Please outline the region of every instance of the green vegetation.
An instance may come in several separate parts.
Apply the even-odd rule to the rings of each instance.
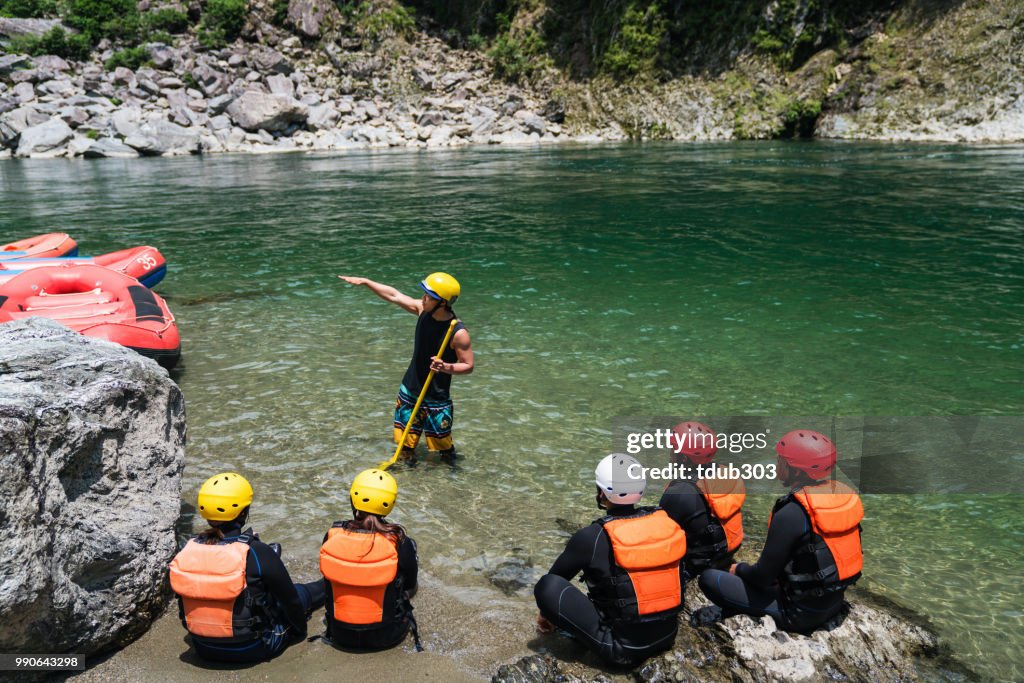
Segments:
[[[0,0],[0,17],[33,18],[41,18],[55,15],[58,8],[56,0]]]
[[[201,46],[207,49],[215,49],[223,47],[237,38],[244,26],[248,10],[246,0],[209,0],[204,9],[198,29],[198,39]]]
[[[272,13],[271,18],[271,22],[278,27],[286,27],[288,23],[288,14],[289,0],[272,0],[271,7]]]
[[[102,38],[109,38],[113,40],[132,40],[137,38],[139,30],[139,14],[134,0],[67,0],[66,11],[63,20],[65,24],[76,29],[94,45]]]
[[[494,66],[496,74],[511,81],[519,81],[530,77],[537,70],[546,63],[542,58],[545,53],[546,44],[539,32],[532,28],[528,28],[517,34],[509,33],[499,35],[494,42],[488,53],[494,61]]]
[[[125,67],[134,71],[143,65],[149,62],[149,54],[145,47],[138,46],[123,49],[116,52],[108,59],[103,63],[106,70],[111,71],[119,67]]]
[[[613,36],[609,45],[602,58],[601,65],[604,71],[618,78],[653,74],[660,54],[663,50],[667,35],[668,23],[656,0],[644,8],[641,4],[632,3],[627,7],[618,30]]]
[[[56,55],[66,59],[79,60],[87,59],[92,46],[85,36],[78,34],[69,34],[61,26],[56,26],[41,37],[25,36],[13,39],[9,43],[6,50],[13,53],[22,53],[32,55]]]
[[[179,34],[185,32],[189,26],[188,15],[184,12],[171,8],[163,8],[158,10],[144,14],[142,18],[142,28],[145,33],[164,32],[171,34]]]
[[[338,6],[351,32],[375,41],[396,37],[407,38],[411,36],[415,28],[415,10],[396,1],[388,0],[350,0]]]

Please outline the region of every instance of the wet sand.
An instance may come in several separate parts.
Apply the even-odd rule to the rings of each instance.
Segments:
[[[529,591],[509,598],[493,588],[450,588],[421,571],[419,592],[413,600],[424,651],[416,653],[411,635],[398,647],[383,652],[351,653],[335,649],[316,637],[323,632],[323,609],[313,615],[309,628],[311,640],[293,645],[271,661],[238,668],[202,662],[192,655],[173,602],[147,633],[123,649],[88,662],[89,669],[68,679],[83,683],[114,681],[180,681],[184,683],[218,681],[336,681],[340,679],[403,681],[449,681],[456,682],[489,680],[501,664],[545,650],[567,663],[576,662],[572,669],[592,671],[589,656],[579,647],[556,636],[538,636],[534,630],[535,604]]]

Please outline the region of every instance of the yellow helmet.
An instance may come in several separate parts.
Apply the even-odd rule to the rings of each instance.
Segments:
[[[381,516],[385,516],[393,510],[397,495],[397,483],[393,476],[383,470],[377,469],[369,469],[363,471],[356,476],[352,484],[350,491],[351,502],[354,509]]]
[[[237,473],[229,472],[215,475],[207,480],[200,488],[198,496],[198,503],[200,514],[209,521],[229,521],[235,519],[246,508],[250,506],[253,499],[253,489],[247,480]]]
[[[435,272],[427,276],[419,285],[428,295],[435,299],[445,301],[450,306],[454,305],[461,292],[461,288],[459,282],[452,276],[443,272]]]

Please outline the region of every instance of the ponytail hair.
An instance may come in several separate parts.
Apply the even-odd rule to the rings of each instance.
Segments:
[[[354,510],[354,519],[345,525],[351,528],[354,528],[372,532],[385,536],[389,540],[397,547],[401,546],[407,537],[405,530],[401,525],[387,522],[380,516],[359,510]]]

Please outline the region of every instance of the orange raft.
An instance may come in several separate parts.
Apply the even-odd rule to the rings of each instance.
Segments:
[[[153,246],[138,246],[93,257],[31,258],[22,258],[5,261],[0,261],[0,287],[25,270],[49,266],[61,266],[69,264],[81,265],[90,264],[99,265],[134,277],[147,287],[151,288],[160,282],[166,274],[167,267],[165,257]]]
[[[172,368],[180,359],[180,337],[174,318],[163,299],[130,276],[96,265],[67,265],[31,269],[15,277],[0,288],[0,323],[36,316],[50,318],[84,335],[118,343],[155,360],[165,367]]]
[[[27,258],[45,258],[69,256],[75,256],[78,252],[78,246],[75,240],[65,233],[49,233],[35,236],[0,246],[0,260],[5,260]]]

